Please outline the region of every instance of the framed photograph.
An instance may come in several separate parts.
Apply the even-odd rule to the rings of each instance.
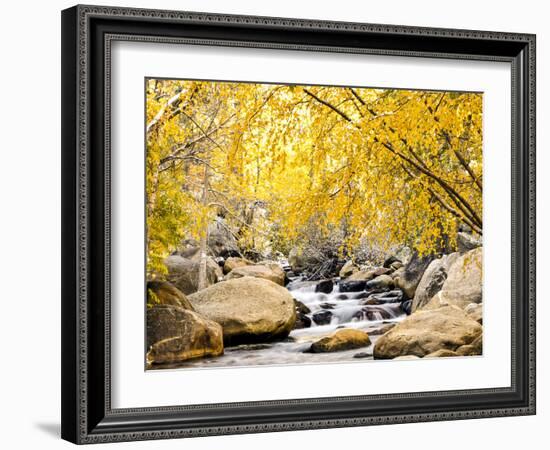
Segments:
[[[535,414],[535,35],[91,6],[76,6],[62,12],[62,258],[62,437],[77,444]]]

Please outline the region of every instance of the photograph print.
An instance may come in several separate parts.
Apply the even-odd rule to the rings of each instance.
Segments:
[[[144,361],[147,369],[189,369],[276,365],[347,363],[395,359],[421,362],[421,358],[482,357],[483,325],[482,271],[483,251],[483,93],[467,92],[249,82],[146,78],[145,83],[146,286],[144,290],[146,337]]]

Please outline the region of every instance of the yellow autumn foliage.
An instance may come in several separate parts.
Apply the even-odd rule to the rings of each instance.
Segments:
[[[345,230],[345,242],[340,251],[350,253],[363,238],[382,248],[407,244],[423,254],[454,246],[457,227],[462,223],[477,233],[482,234],[482,94],[409,90],[148,79],[146,84],[147,194],[147,224],[148,270],[155,273],[163,270],[162,260],[186,237],[200,238],[206,231],[208,223],[219,213],[237,228],[241,245],[252,247],[257,236],[267,236],[281,248],[288,248],[301,242],[314,225],[319,232],[328,234],[336,228]],[[264,205],[269,214],[268,221],[254,223],[247,219],[251,205]]]

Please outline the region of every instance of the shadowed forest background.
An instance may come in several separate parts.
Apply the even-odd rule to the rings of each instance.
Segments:
[[[230,270],[245,266],[250,268],[243,276],[256,276],[263,266],[272,271],[285,270],[283,286],[292,281],[331,281],[331,286],[347,276],[341,272],[346,264],[358,280],[358,274],[377,267],[395,271],[413,261],[424,267],[416,284],[431,261],[459,250],[459,237],[469,242],[480,242],[482,231],[482,95],[478,93],[420,91],[388,89],[151,79],[146,81],[146,155],[147,277],[150,283],[170,280],[184,295],[200,292],[214,284],[231,278]],[[163,303],[161,289],[148,287],[148,306]],[[414,299],[414,293],[393,281],[385,287],[402,289],[398,302]],[[386,272],[365,279],[392,275]],[[224,330],[224,342],[231,342]]]

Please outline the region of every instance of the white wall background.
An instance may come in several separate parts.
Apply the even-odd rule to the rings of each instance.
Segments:
[[[47,2],[28,1],[10,2],[2,7],[0,94],[0,179],[1,219],[0,272],[2,276],[0,326],[2,349],[0,356],[0,443],[3,448],[69,448],[70,444],[59,439],[60,368],[60,10],[73,5],[71,1],[54,0]],[[327,449],[342,445],[375,448],[444,449],[485,448],[524,448],[544,439],[543,432],[550,419],[550,396],[547,381],[548,375],[550,332],[545,320],[550,310],[545,298],[545,279],[550,269],[546,255],[550,249],[547,230],[550,217],[545,194],[550,188],[550,179],[544,175],[550,164],[547,148],[550,144],[548,131],[550,92],[543,80],[550,77],[548,53],[550,40],[545,3],[532,0],[487,2],[464,0],[458,2],[390,0],[373,2],[346,0],[280,0],[269,2],[246,0],[135,0],[98,2],[102,4],[228,13],[278,16],[537,33],[538,37],[538,197],[538,271],[539,285],[538,318],[538,416],[374,427],[204,438],[199,439],[118,444],[118,448],[155,449],[173,448],[202,449],[217,448],[262,449],[311,447]]]

